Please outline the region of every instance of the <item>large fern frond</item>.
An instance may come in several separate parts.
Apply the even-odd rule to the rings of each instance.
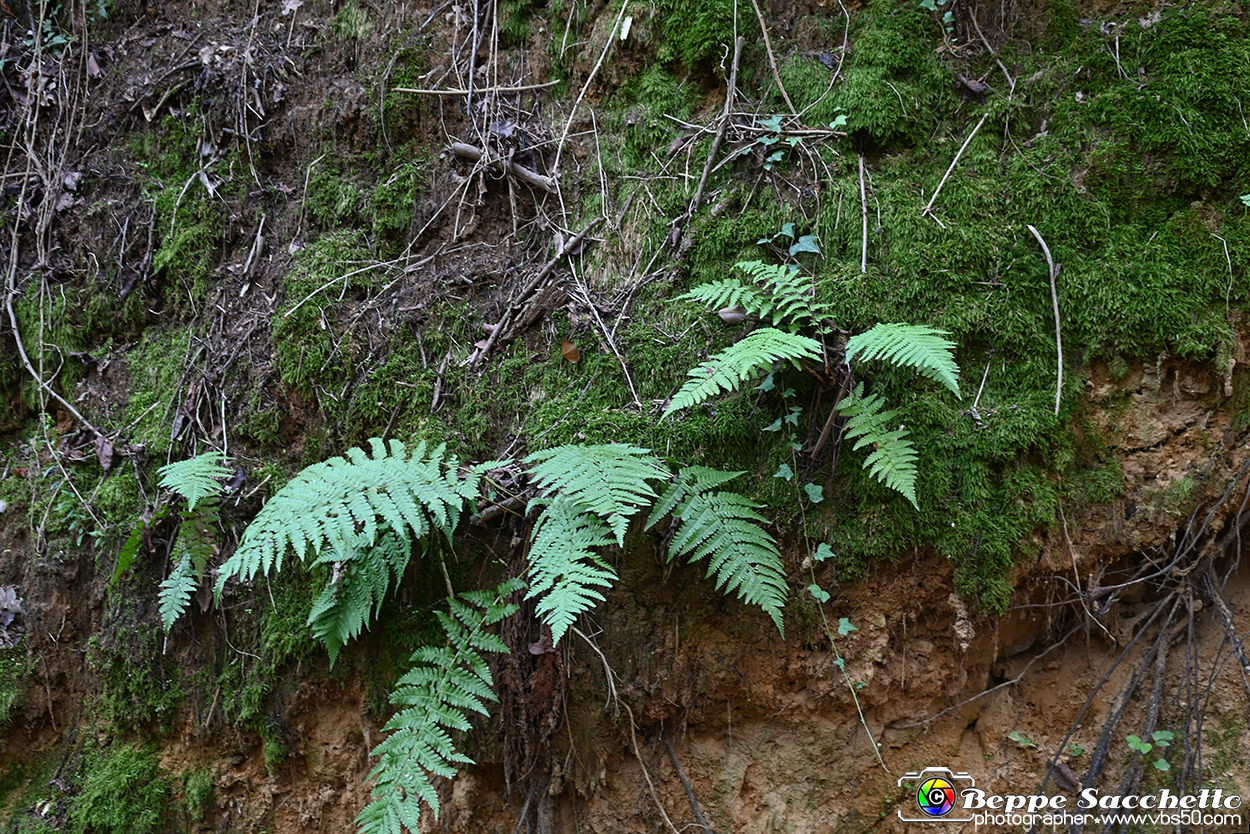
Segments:
[[[690,378],[674,396],[662,416],[666,417],[674,412],[703,402],[725,391],[733,391],[745,380],[779,360],[785,360],[797,363],[802,359],[817,360],[821,355],[821,343],[813,339],[771,328],[761,328],[692,369],[688,374]]]
[[[610,566],[596,553],[596,549],[610,545],[613,540],[609,528],[598,515],[586,511],[566,498],[558,498],[544,509],[538,520],[529,553],[529,591],[526,598],[539,597],[535,613],[551,627],[553,644],[558,644],[563,635],[581,613],[592,608],[605,598],[597,588],[608,588],[616,582],[617,576]]]
[[[163,626],[167,633],[184,611],[191,597],[198,588],[212,558],[217,551],[217,535],[220,528],[219,515],[219,496],[200,496],[198,510],[181,509],[176,545],[179,556],[177,565],[167,580],[160,585],[159,608]]]
[[[863,362],[880,357],[896,365],[913,368],[926,377],[940,383],[950,390],[957,398],[961,398],[958,381],[959,368],[953,357],[954,343],[944,337],[947,331],[920,325],[880,323],[866,331],[851,337],[846,345],[846,359],[849,364],[857,354]]]
[[[280,568],[288,548],[301,560],[328,547],[343,552],[374,544],[384,526],[414,540],[424,538],[434,526],[450,539],[466,500],[476,496],[479,476],[496,462],[471,468],[465,478],[459,478],[456,458],[445,455],[445,445],[428,452],[424,441],[411,451],[397,440],[390,440],[389,449],[376,437],[370,441],[372,458],[359,448],[349,449],[347,459],[336,457],[304,469],[269,501],[246,530],[237,550],[222,567],[216,589],[219,594],[230,577],[248,578]]]
[[[421,804],[428,804],[437,816],[440,804],[433,782],[435,776],[453,777],[461,766],[474,764],[470,758],[457,750],[450,733],[469,729],[468,713],[488,714],[486,702],[496,700],[493,677],[482,653],[508,653],[505,643],[486,630],[514,612],[518,606],[504,603],[505,598],[524,585],[514,578],[490,592],[467,592],[449,600],[450,613],[436,612],[448,639],[444,647],[424,647],[412,655],[413,668],[400,679],[389,701],[400,709],[383,728],[391,734],[371,752],[381,757],[370,778],[375,779],[371,802],[356,818],[361,834],[401,834],[404,828],[418,833]]]
[[[725,593],[736,592],[739,598],[764,609],[784,636],[782,612],[788,593],[784,569],[774,540],[763,527],[767,520],[756,511],[758,505],[738,493],[711,490],[744,473],[721,471],[701,467],[688,467],[681,472],[657,503],[648,521],[649,528],[670,512],[681,521],[669,545],[669,559],[688,555],[690,564],[708,558],[707,577],[715,574],[717,588]]]
[[[187,503],[187,509],[194,510],[197,503],[203,499],[221,495],[223,489],[221,481],[230,476],[231,472],[224,465],[225,456],[219,452],[213,451],[185,460],[172,463],[160,468],[157,473],[161,476],[160,486],[183,496]]]
[[[411,544],[389,529],[381,535],[373,547],[357,548],[346,552],[326,551],[317,561],[335,565],[332,579],[314,603],[308,617],[308,623],[315,637],[325,644],[333,668],[340,650],[347,642],[356,638],[371,619],[377,615],[388,591],[402,576],[410,560]]]
[[[883,399],[877,394],[864,396],[862,383],[857,385],[847,404],[840,406],[840,411],[848,417],[845,433],[846,438],[858,439],[854,447],[855,451],[870,443],[875,447],[864,462],[864,468],[879,481],[903,495],[918,509],[918,503],[915,490],[917,453],[914,446],[908,438],[909,432],[901,426],[895,426],[897,411],[883,409]]]
[[[737,267],[747,273],[762,289],[759,303],[755,309],[747,308],[749,312],[755,313],[773,325],[792,332],[813,324],[828,313],[828,305],[816,301],[814,279],[809,276],[803,276],[797,266],[768,264],[757,261],[737,263]]]
[[[656,495],[648,481],[669,479],[670,474],[648,450],[624,444],[601,445],[566,445],[533,453],[525,459],[537,484],[549,496],[562,496],[583,511],[594,513],[607,521],[619,543],[623,544],[630,517],[644,506],[650,505]]]

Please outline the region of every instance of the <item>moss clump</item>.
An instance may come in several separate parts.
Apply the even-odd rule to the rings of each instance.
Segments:
[[[630,111],[624,118],[622,128],[625,133],[623,148],[623,162],[628,170],[649,165],[653,151],[662,157],[667,153],[666,147],[677,134],[675,124],[668,116],[684,119],[688,117],[696,99],[695,90],[691,85],[678,79],[672,72],[660,65],[654,65],[644,71],[627,86],[626,93],[634,103]]]
[[[183,780],[183,805],[192,822],[198,823],[206,820],[213,807],[214,793],[216,777],[215,770],[209,767],[205,767],[185,772]]]
[[[178,666],[163,655],[155,605],[144,600],[140,594],[154,594],[155,583],[147,571],[136,571],[136,575],[122,580],[110,590],[103,628],[88,641],[87,663],[102,679],[102,690],[96,704],[100,717],[111,726],[121,730],[139,730],[153,723],[168,724],[182,700],[183,693]]]
[[[82,769],[84,775],[81,792],[75,800],[70,816],[70,830],[78,834],[152,834],[163,829],[172,791],[169,781],[165,778],[153,751],[133,746],[123,745],[110,747],[90,754],[85,758]]]
[[[131,378],[130,395],[125,407],[123,418],[126,424],[135,423],[131,436],[134,442],[143,444],[149,457],[163,460],[171,445],[168,415],[180,393],[179,386],[187,359],[192,335],[190,328],[147,334],[140,343],[126,355],[126,363]]]
[[[24,695],[25,682],[29,669],[29,664],[24,647],[14,647],[0,650],[0,726],[6,725],[22,702]]]

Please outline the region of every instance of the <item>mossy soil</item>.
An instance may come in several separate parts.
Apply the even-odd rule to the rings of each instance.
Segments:
[[[620,8],[519,1],[501,4],[498,69],[562,84],[487,124],[461,100],[393,92],[438,84],[465,21],[440,13],[312,2],[250,30],[224,15],[206,25],[194,49],[256,49],[250,102],[230,75],[202,72],[145,120],[125,86],[177,65],[188,40],[168,33],[141,59],[129,27],[146,28],[146,10],[118,8],[100,35],[117,52],[91,112],[113,129],[75,207],[55,228],[64,254],[51,271],[23,270],[13,310],[35,366],[128,452],[108,469],[79,444],[70,415],[36,389],[6,335],[0,383],[6,523],[23,526],[23,550],[90,564],[71,584],[90,601],[78,627],[97,698],[86,721],[140,742],[164,734],[190,709],[205,725],[260,737],[275,768],[288,752],[280,705],[309,668],[333,682],[381,664],[367,697],[379,712],[408,651],[426,635],[442,572],[415,568],[383,631],[330,673],[302,619],[324,575],[262,583],[231,601],[220,622],[198,610],[168,638],[157,633],[154,596],[167,567],[159,549],[111,587],[119,544],[159,499],[155,467],[211,447],[226,449],[247,480],[223,510],[222,551],[228,551],[262,500],[298,470],[376,435],[443,444],[465,459],[484,460],[566,443],[633,442],[676,462],[744,470],[738,487],[763,504],[796,564],[821,541],[838,554],[826,582],[853,581],[906,554],[935,554],[951,563],[958,589],[983,613],[1006,608],[1018,566],[1035,562],[1060,517],[1113,501],[1127,490],[1121,439],[1101,429],[1084,397],[1095,363],[1117,375],[1174,356],[1230,376],[1240,354],[1250,242],[1250,126],[1246,11],[1238,4],[1211,4],[1090,19],[1063,1],[1026,12],[1012,31],[990,30],[991,55],[962,18],[949,27],[917,3],[876,0],[850,13],[772,19],[779,77],[806,126],[843,126],[846,136],[803,136],[766,119],[788,112],[751,14],[736,17],[748,39],[738,80],[739,125],[709,181],[709,204],[689,219],[678,257],[669,243],[710,151],[708,133],[692,129],[721,111],[735,4],[665,2],[633,11],[631,30],[590,86],[564,157],[564,213],[505,179],[476,175],[442,151],[447,136],[482,142],[481,129],[535,168],[545,164]],[[885,320],[941,326],[958,345],[962,400],[900,372],[865,365],[857,374],[898,408],[920,451],[919,512],[862,471],[862,451],[804,457],[828,414],[831,393],[808,373],[778,368],[771,392],[750,387],[661,421],[660,409],[695,365],[745,332],[674,296],[732,273],[740,259],[793,260],[775,236],[787,223],[817,239],[821,253],[797,256],[837,326],[853,334]],[[602,213],[610,220],[571,268],[570,298],[478,366],[466,361],[554,243]],[[1221,487],[1197,473],[1155,502],[1163,519]],[[1029,225],[1044,237],[1056,262],[1063,357],[1057,355],[1048,271]],[[188,809],[205,806],[203,776],[187,777]],[[26,568],[14,557],[4,578],[34,587]],[[764,430],[797,407],[798,419],[782,433]],[[867,268],[862,270],[863,198],[867,204]],[[958,77],[982,79],[988,90],[972,95]],[[166,92],[138,85],[148,106]],[[565,339],[580,350],[576,363],[563,357]],[[1055,414],[1057,367],[1065,376]]]

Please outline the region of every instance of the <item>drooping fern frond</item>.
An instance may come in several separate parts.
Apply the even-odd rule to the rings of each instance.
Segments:
[[[371,547],[345,551],[326,551],[317,561],[334,565],[333,577],[314,603],[308,617],[308,623],[315,637],[326,646],[332,669],[341,648],[348,642],[358,637],[363,629],[378,613],[389,589],[399,582],[410,561],[411,544],[389,529],[381,534],[377,543]]]
[[[538,520],[529,553],[529,591],[526,599],[539,597],[535,612],[551,628],[553,645],[557,643],[579,615],[605,598],[598,588],[612,587],[618,576],[595,550],[612,544],[613,539],[609,526],[597,515],[587,511],[567,498],[559,497],[545,508]]]
[[[225,456],[219,452],[213,451],[185,460],[172,463],[160,468],[157,473],[161,476],[160,486],[183,496],[187,503],[187,510],[194,510],[197,503],[203,499],[221,495],[222,491],[221,481],[230,476],[231,472],[224,465]]]
[[[838,409],[848,417],[844,436],[851,439],[858,438],[854,450],[872,444],[874,449],[864,462],[864,468],[880,482],[900,493],[919,509],[915,490],[917,453],[906,429],[894,424],[898,413],[894,410],[883,410],[883,399],[877,394],[863,396],[863,383],[859,383],[848,398],[849,402]]]
[[[846,359],[849,364],[857,354],[862,361],[882,358],[896,365],[914,368],[922,375],[943,385],[961,399],[958,381],[959,368],[953,357],[955,344],[944,337],[947,331],[920,325],[880,323],[866,331],[851,337],[846,344]]]
[[[474,762],[456,749],[451,732],[469,730],[469,713],[487,714],[486,701],[497,701],[492,674],[482,654],[509,652],[502,639],[486,630],[514,612],[518,606],[504,603],[506,597],[524,586],[515,578],[488,592],[467,592],[449,600],[450,613],[436,612],[447,637],[446,646],[421,648],[412,656],[413,668],[400,679],[389,701],[400,709],[383,728],[391,734],[371,752],[381,757],[370,778],[375,780],[371,801],[355,820],[362,834],[402,834],[403,829],[418,833],[421,804],[428,804],[437,816],[440,805],[432,778],[454,776],[459,768]]]
[[[674,412],[703,402],[725,391],[735,390],[741,383],[779,360],[791,361],[797,364],[801,359],[816,360],[821,357],[821,343],[808,337],[771,328],[761,328],[692,369],[688,374],[690,378],[674,396],[662,416],[666,417]]]
[[[709,491],[742,473],[726,473],[699,467],[690,467],[682,472],[658,503],[649,520],[649,528],[669,512],[658,512],[673,503],[672,513],[680,522],[669,546],[669,559],[687,555],[689,564],[708,558],[707,576],[716,575],[716,587],[725,593],[736,592],[739,598],[764,610],[784,635],[782,612],[788,592],[784,569],[774,539],[763,529],[766,519],[756,511],[758,505],[738,493]]]
[[[798,266],[767,264],[757,261],[737,263],[737,267],[747,273],[762,289],[757,309],[747,309],[779,328],[792,332],[813,324],[828,313],[828,305],[816,301],[814,282],[811,276],[801,276]]]
[[[182,615],[199,584],[200,574],[195,570],[191,556],[184,552],[170,576],[161,583],[158,598],[161,621],[166,633],[170,630],[174,622]]]
[[[643,507],[651,504],[657,495],[648,482],[654,480],[669,480],[670,474],[648,450],[624,444],[566,445],[533,453],[525,459],[538,486],[549,496],[562,496],[581,510],[595,514],[607,521],[619,544],[623,544],[630,517]]]
[[[499,465],[496,461],[470,468],[464,478],[458,476],[457,459],[445,454],[445,445],[428,452],[424,441],[411,451],[397,440],[391,440],[388,449],[379,438],[371,438],[372,458],[359,448],[348,449],[347,459],[336,457],[304,469],[267,503],[247,529],[236,551],[222,567],[216,589],[219,595],[230,577],[252,578],[255,574],[279,570],[288,548],[301,560],[328,547],[343,552],[375,544],[384,527],[412,540],[422,539],[435,527],[450,539],[465,502],[476,495],[481,474]]]

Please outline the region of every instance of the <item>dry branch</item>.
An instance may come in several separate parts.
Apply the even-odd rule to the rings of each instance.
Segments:
[[[553,180],[519,164],[501,159],[488,159],[483,164],[494,169],[504,171],[516,178],[548,193],[555,193],[556,187]],[[466,143],[456,142],[451,145],[452,152],[458,157],[467,159],[474,162],[482,161],[485,155],[481,149]]]
[[[1063,358],[1060,321],[1056,282],[1059,270],[1052,258],[1051,252],[1041,235],[1032,225],[1027,225],[1028,229],[1036,239],[1043,250],[1047,262],[1055,323],[1056,341],[1058,357],[1057,364],[1057,383],[1054,412],[1058,417],[1060,406],[1063,382]]]

